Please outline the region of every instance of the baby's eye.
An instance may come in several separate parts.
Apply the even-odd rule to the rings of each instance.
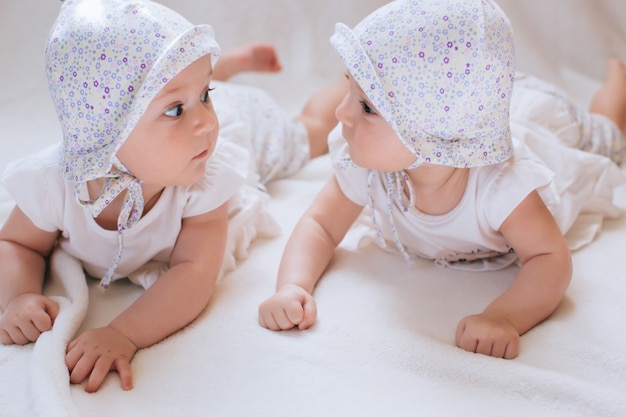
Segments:
[[[202,95],[201,100],[201,102],[208,102],[210,99],[210,94],[209,96],[210,91],[212,91],[216,88],[207,88]]]
[[[179,104],[167,109],[164,113],[165,115],[171,117],[177,117],[181,115],[183,111],[182,105],[180,104]]]
[[[364,101],[360,101],[360,103],[363,109],[364,113],[371,114],[376,114],[370,106]]]

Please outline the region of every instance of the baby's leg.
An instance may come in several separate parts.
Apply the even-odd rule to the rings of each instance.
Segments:
[[[610,59],[607,65],[606,75],[604,83],[600,89],[593,98],[590,104],[589,111],[593,113],[601,114],[614,122],[624,134],[626,131],[626,68],[622,62],[617,59]]]
[[[232,50],[222,53],[213,70],[213,80],[225,81],[237,74],[243,72],[277,72],[282,69],[274,46],[270,44],[260,43],[249,43]]]
[[[335,115],[335,110],[341,102],[347,91],[348,84],[343,77],[338,81],[325,87],[314,94],[306,103],[301,113],[298,118],[305,126],[309,137],[310,155],[311,159],[324,154],[328,151],[327,144],[327,139],[329,134],[338,122]]]
[[[626,68],[617,60],[610,60],[605,81],[588,108],[576,102],[562,90],[551,84],[531,76],[523,75],[516,77],[511,106],[511,118],[535,123],[554,133],[553,137],[566,146],[609,157],[620,165],[626,156],[626,139],[623,134],[626,124]]]
[[[341,82],[333,83],[314,94],[306,103],[300,115],[296,116],[280,107],[272,97],[264,91],[254,87],[232,83],[216,83],[216,89],[211,93],[213,104],[220,119],[222,136],[230,140],[237,141],[254,153],[257,172],[263,184],[278,178],[284,178],[293,174],[303,167],[310,159],[327,152],[327,136],[338,123],[335,116],[335,110],[347,90],[348,84],[342,76]],[[236,129],[230,126],[239,126]]]

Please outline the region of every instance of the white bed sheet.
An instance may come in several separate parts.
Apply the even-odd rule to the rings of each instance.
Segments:
[[[132,364],[135,389],[123,393],[116,374],[111,374],[99,392],[87,395],[80,386],[69,386],[63,362],[62,343],[77,327],[88,328],[106,323],[139,295],[141,290],[129,283],[116,283],[104,297],[91,282],[85,287],[77,263],[62,254],[56,257],[50,293],[58,295],[63,309],[56,328],[33,346],[0,346],[0,416],[377,416],[454,415],[485,416],[626,416],[626,272],[622,262],[626,254],[626,219],[607,220],[597,240],[574,254],[574,279],[555,315],[522,337],[520,357],[510,361],[468,353],[454,347],[454,328],[462,316],[479,311],[511,283],[515,269],[486,274],[462,273],[441,268],[421,260],[410,270],[399,257],[371,246],[360,251],[341,249],[315,292],[320,320],[311,330],[275,333],[257,326],[257,305],[273,292],[278,261],[291,228],[331,172],[327,156],[313,161],[294,177],[270,184],[271,205],[284,230],[280,237],[254,241],[247,259],[221,281],[207,310],[193,324],[153,347],[138,352]],[[212,23],[221,46],[226,49],[248,41],[274,41],[282,57],[284,72],[278,75],[244,75],[235,80],[262,86],[295,113],[311,93],[337,77],[342,67],[327,42],[337,20],[353,25],[384,0],[299,1],[289,0],[185,1],[163,0],[195,23]],[[588,101],[603,76],[606,57],[615,56],[626,59],[626,6],[622,0],[499,0],[517,32],[518,68],[553,81],[582,101]],[[0,4],[0,171],[12,160],[58,140],[60,131],[48,96],[41,56],[46,35],[61,3],[51,0],[20,0]],[[0,188],[0,215],[5,216],[13,203]],[[616,199],[626,208],[626,189],[619,189]]]

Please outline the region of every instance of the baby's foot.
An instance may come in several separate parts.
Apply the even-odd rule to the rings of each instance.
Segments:
[[[237,50],[241,67],[241,71],[272,72],[279,72],[282,68],[279,62],[276,50],[274,46],[270,44],[256,43],[243,46]]]
[[[282,67],[279,61],[275,47],[271,44],[259,43],[251,43],[239,47],[223,54],[217,64],[213,74],[214,79],[224,81],[233,76],[241,72],[276,72],[281,71]]]
[[[610,59],[607,64],[606,75],[605,80],[602,86],[594,96],[590,105],[590,112],[601,114],[612,120],[621,130],[623,133],[626,132],[626,67],[619,59]]]

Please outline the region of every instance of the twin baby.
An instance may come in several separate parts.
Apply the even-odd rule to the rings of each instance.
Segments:
[[[479,313],[461,319],[456,330],[456,344],[463,350],[510,359],[518,355],[520,336],[549,316],[560,303],[572,276],[570,251],[563,235],[572,225],[563,221],[587,209],[611,211],[611,204],[590,204],[610,194],[613,183],[606,174],[574,204],[554,204],[572,194],[570,178],[560,179],[551,168],[567,162],[582,176],[590,164],[611,171],[624,155],[626,116],[626,68],[618,61],[609,61],[605,83],[586,110],[553,86],[515,71],[513,31],[507,17],[492,0],[397,0],[380,7],[353,28],[338,23],[330,41],[346,68],[342,80],[313,95],[296,118],[279,107],[263,90],[223,82],[240,71],[277,71],[281,68],[272,45],[253,44],[222,54],[210,25],[194,25],[172,10],[150,0],[65,0],[48,38],[44,58],[50,93],[64,134],[62,142],[9,165],[2,180],[17,204],[0,231],[0,343],[28,345],[52,327],[60,307],[42,292],[48,259],[57,246],[80,260],[87,274],[99,278],[103,290],[124,277],[146,288],[140,297],[106,326],[84,331],[68,344],[65,359],[72,383],[85,383],[86,391],[97,391],[110,370],[118,372],[123,389],[132,389],[131,361],[137,350],[153,345],[192,322],[208,305],[230,247],[229,223],[237,222],[254,230],[272,215],[264,207],[264,183],[294,174],[312,158],[329,152],[334,172],[292,232],[280,263],[276,293],[259,306],[259,324],[273,330],[306,329],[317,321],[313,290],[347,231],[360,216],[367,218],[381,245],[391,244],[409,265],[417,255],[453,268],[489,270],[516,263],[519,269],[512,285]],[[535,115],[552,115],[549,126]],[[593,152],[580,159],[581,148]]]

